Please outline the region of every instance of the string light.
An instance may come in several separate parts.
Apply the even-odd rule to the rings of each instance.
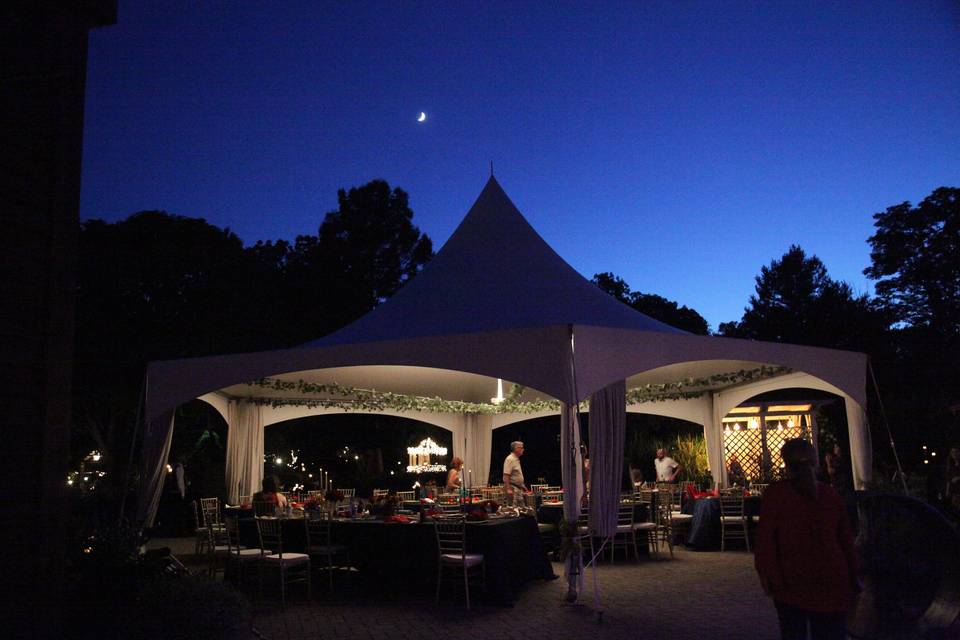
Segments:
[[[447,448],[438,445],[431,438],[427,437],[417,447],[408,447],[409,463],[406,469],[408,473],[418,473],[439,472],[446,471],[446,465],[433,462],[430,459],[432,455],[443,456],[447,455]]]

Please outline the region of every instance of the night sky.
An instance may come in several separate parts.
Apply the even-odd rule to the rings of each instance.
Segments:
[[[383,178],[409,192],[416,223],[440,248],[478,195],[493,163],[498,180],[541,235],[583,275],[612,270],[637,290],[662,295],[697,309],[712,325],[739,318],[761,267],[796,243],[821,257],[833,277],[846,280],[859,292],[872,291],[861,271],[868,264],[872,214],[905,200],[917,202],[938,186],[960,186],[960,10],[955,2],[738,3],[734,2],[537,3],[531,2],[381,3],[121,2],[118,25],[90,33],[81,217],[117,220],[143,209],[160,209],[230,227],[247,243],[316,232],[324,213],[336,207],[336,190]]]

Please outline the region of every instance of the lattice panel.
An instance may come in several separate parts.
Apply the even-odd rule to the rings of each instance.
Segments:
[[[756,480],[760,478],[760,464],[762,453],[761,433],[759,429],[743,429],[738,431],[734,430],[724,432],[725,464],[729,470],[731,454],[735,454],[748,480]]]
[[[782,430],[768,429],[766,433],[767,445],[771,455],[772,465],[772,470],[775,475],[779,475],[782,463],[782,459],[780,455],[780,450],[784,442],[789,439],[798,438],[802,437],[808,440],[810,440],[805,428],[799,426],[791,428],[784,427]]]
[[[732,454],[736,454],[738,461],[743,469],[746,477],[749,481],[767,481],[780,476],[782,461],[780,450],[784,442],[789,439],[802,437],[810,441],[809,429],[802,426],[797,426],[792,428],[784,427],[780,429],[767,429],[765,433],[770,461],[769,465],[770,477],[763,478],[763,447],[762,443],[763,435],[760,429],[747,429],[724,431],[725,466],[729,469]]]

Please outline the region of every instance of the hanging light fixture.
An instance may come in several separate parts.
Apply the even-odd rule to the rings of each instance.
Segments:
[[[504,400],[502,379],[498,378],[497,381],[497,395],[489,400],[494,405],[500,405]]]

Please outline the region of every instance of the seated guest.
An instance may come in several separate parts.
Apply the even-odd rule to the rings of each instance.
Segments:
[[[446,490],[450,492],[459,492],[463,486],[462,469],[464,462],[460,457],[454,457],[451,462],[451,466],[448,473],[446,484]]]
[[[728,481],[731,486],[746,486],[746,478],[745,473],[735,453],[731,453],[728,465]]]
[[[287,498],[278,492],[279,482],[276,476],[265,476],[262,480],[262,491],[255,493],[252,498],[254,503],[269,503],[279,507],[287,507]]]

